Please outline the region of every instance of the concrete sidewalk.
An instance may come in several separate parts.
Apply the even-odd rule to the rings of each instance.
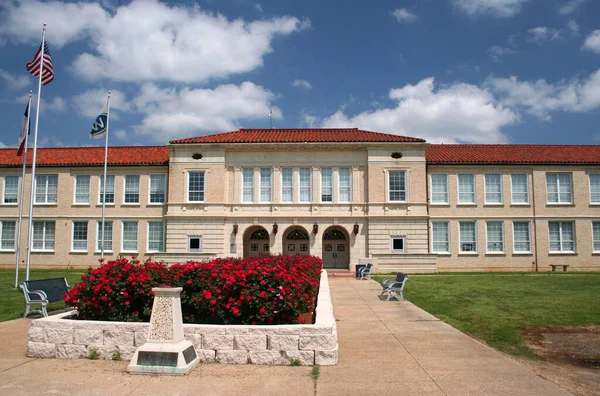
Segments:
[[[31,359],[25,357],[27,333],[30,321],[21,319],[0,324],[0,394],[13,395],[51,393],[55,394],[142,395],[152,394],[179,395],[351,395],[355,394],[458,395],[568,395],[569,393],[495,351],[463,334],[409,303],[383,302],[377,296],[381,288],[373,281],[332,278],[330,282],[335,315],[338,321],[339,353],[339,366],[320,367],[320,376],[315,386],[310,367],[240,366],[211,364],[199,365],[186,377],[133,376],[125,372],[127,362],[50,359]]]

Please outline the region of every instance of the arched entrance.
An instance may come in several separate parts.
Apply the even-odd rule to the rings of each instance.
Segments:
[[[255,227],[248,230],[245,235],[244,240],[244,258],[252,257],[253,256],[269,254],[270,250],[270,240],[269,233],[262,227]]]
[[[304,229],[300,227],[295,227],[286,232],[283,238],[283,249],[284,255],[289,255],[293,256],[302,255],[310,255],[310,245],[309,236],[308,232]]]
[[[331,227],[323,235],[323,250],[322,254],[323,266],[324,268],[347,269],[349,268],[349,250],[348,237],[343,229],[336,227]]]

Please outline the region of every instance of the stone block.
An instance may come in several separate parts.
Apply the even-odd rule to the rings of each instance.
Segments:
[[[298,359],[302,365],[315,365],[315,351],[303,351],[295,350],[293,351],[281,351],[282,356],[290,363],[293,359]]]
[[[324,366],[329,365],[336,365],[338,362],[338,349],[326,351],[315,351],[315,365],[320,365]]]
[[[100,330],[74,330],[74,337],[73,343],[75,344],[84,345],[99,344],[99,345],[103,344],[103,332]]]
[[[55,320],[41,319],[36,319],[31,322],[31,327],[42,327],[46,329],[61,330],[73,330],[73,321],[63,320],[59,321]]]
[[[279,326],[274,326],[272,330],[267,333],[268,334],[285,335],[299,335],[301,326],[297,325],[277,325]]]
[[[57,345],[56,352],[56,357],[61,358],[87,358],[87,347],[84,345],[64,344],[60,344],[62,345]]]
[[[114,352],[115,351],[120,349],[116,346],[93,345],[91,345],[87,346],[87,357],[91,353],[92,349],[95,349],[98,353],[100,358],[106,360],[111,360]]]
[[[235,335],[234,338],[234,350],[244,350],[253,351],[266,350],[267,346],[267,336],[263,335]]]
[[[324,335],[331,335],[332,333],[332,326],[327,326],[311,325],[313,326],[309,326],[301,328],[300,333],[301,336]]]
[[[299,349],[304,350],[310,350],[321,351],[332,350],[337,348],[337,337],[334,335],[316,335],[312,336],[304,336],[300,337],[299,344]]]
[[[223,364],[248,364],[248,351],[234,350],[218,350],[216,353],[216,362]]]
[[[33,342],[29,341],[27,345],[27,351],[26,356],[36,358],[52,358],[56,357],[56,344],[47,343]]]
[[[202,340],[202,349],[225,350],[233,350],[233,340],[234,336],[230,335],[203,335]]]
[[[104,340],[102,345],[109,346],[134,346],[134,332],[110,331],[105,331],[103,335]]]
[[[250,363],[254,364],[265,365],[289,365],[290,361],[284,357],[280,351],[250,351],[249,354]]]
[[[30,327],[28,333],[28,335],[29,341],[36,342],[42,342],[42,343],[46,341],[45,336],[45,332],[44,328],[40,327]]]
[[[196,349],[196,352],[199,358],[200,358],[200,362],[211,362],[211,363],[215,361],[216,354],[216,350],[210,350]]]
[[[296,335],[268,335],[268,350],[277,350],[279,351],[284,350],[299,350],[299,340],[300,336]]]
[[[131,359],[137,348],[138,347],[132,346],[119,346],[118,349],[120,351],[122,360],[131,360]]]
[[[271,326],[242,326],[230,325],[225,327],[226,334],[231,335],[258,335],[267,334],[273,331]]]
[[[184,334],[194,334],[215,335],[225,335],[226,331],[225,326],[211,325],[195,325],[189,324],[184,326]]]
[[[147,335],[147,331],[136,331],[134,334],[134,345],[136,346],[140,346],[146,343]]]
[[[200,334],[186,334],[185,333],[184,338],[192,343],[196,349],[201,349],[202,347],[202,335]]]
[[[45,333],[46,331],[46,337],[45,335],[46,342],[50,343],[59,344],[73,344],[73,332],[72,328],[67,330],[59,329],[50,329],[46,328]]]

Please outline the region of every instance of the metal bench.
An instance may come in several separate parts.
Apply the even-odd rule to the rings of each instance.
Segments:
[[[359,280],[367,279],[371,279],[371,273],[373,266],[373,264],[368,264],[364,267],[359,269],[358,276],[359,274]]]
[[[20,285],[21,289],[23,290],[26,302],[25,318],[31,313],[40,313],[46,317],[48,316],[46,308],[48,303],[55,302],[63,300],[65,294],[70,290],[66,278],[46,278],[48,279],[43,279],[23,281]],[[31,304],[42,304],[42,310],[31,310]]]
[[[385,278],[381,284],[383,289],[381,295],[387,294],[387,297],[386,301],[389,301],[394,294],[398,294],[403,301],[404,299],[403,290],[405,285],[408,278],[406,274],[399,272],[395,278]]]
[[[563,272],[567,272],[567,268],[570,266],[567,264],[551,264],[548,266],[552,267],[552,272],[556,272],[556,268],[560,266],[564,267],[563,268]]]

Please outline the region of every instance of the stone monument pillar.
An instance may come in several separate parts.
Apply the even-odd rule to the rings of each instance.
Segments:
[[[183,375],[189,372],[200,361],[192,343],[184,339],[180,295],[182,288],[177,288],[153,288],[154,298],[151,317],[147,337],[147,342],[136,350],[127,370],[131,373],[142,374],[160,374]]]

